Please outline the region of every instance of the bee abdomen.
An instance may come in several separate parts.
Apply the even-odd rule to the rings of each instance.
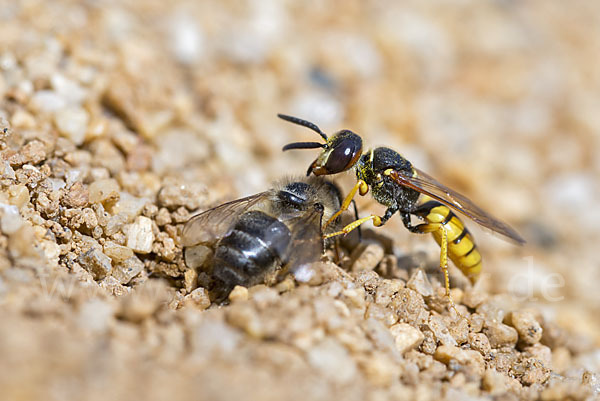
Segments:
[[[291,237],[291,233],[287,226],[280,221],[260,211],[252,211],[244,214],[240,217],[231,232],[220,240],[216,248],[213,271],[216,277],[229,287],[237,285],[249,286],[263,281],[266,274],[285,263],[286,253]]]
[[[436,224],[440,224],[446,232],[448,244],[448,255],[455,265],[469,278],[471,282],[475,282],[482,268],[482,258],[471,234],[465,226],[461,219],[446,206],[435,202],[429,202],[432,207],[424,218],[429,223]],[[437,230],[432,232],[437,243],[441,244],[441,233]]]

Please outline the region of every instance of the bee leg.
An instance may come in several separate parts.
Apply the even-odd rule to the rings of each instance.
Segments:
[[[335,253],[334,257],[334,261],[337,265],[338,264],[340,263],[342,258],[341,255],[340,249],[339,238],[336,237],[334,240],[334,251]]]
[[[356,203],[356,202],[353,198],[352,202],[354,211],[354,216],[357,221],[359,218],[358,209]],[[362,240],[362,231],[360,225],[358,228],[358,241],[361,242]]]
[[[359,179],[353,188],[344,200],[339,210],[334,214],[328,220],[323,227],[323,231],[326,228],[345,211],[348,209],[353,200],[353,199],[358,191],[361,195],[365,195],[368,191],[369,188],[365,181]],[[328,238],[333,235],[325,237]]]

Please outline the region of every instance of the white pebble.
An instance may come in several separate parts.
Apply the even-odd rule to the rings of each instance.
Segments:
[[[60,110],[57,111],[54,116],[54,121],[57,128],[62,135],[72,140],[77,145],[81,145],[85,139],[89,118],[87,111],[78,107],[73,107]]]
[[[394,338],[396,348],[401,354],[415,348],[421,344],[424,338],[423,332],[408,324],[404,323],[400,323],[390,327],[391,334]]]
[[[171,48],[177,60],[184,64],[192,64],[196,62],[201,58],[204,51],[205,44],[203,35],[196,21],[189,16],[182,13],[174,17],[171,22]]]
[[[66,106],[66,101],[59,94],[54,91],[50,90],[40,90],[35,93],[32,97],[30,103],[31,108],[36,111],[50,113],[55,112],[62,109]]]
[[[70,105],[76,105],[80,104],[85,100],[87,93],[85,89],[81,87],[78,83],[69,79],[62,75],[57,73],[52,75],[51,80],[52,86],[56,92],[60,94],[63,99]]]
[[[13,181],[16,177],[15,173],[13,169],[7,161],[4,161],[2,171],[2,175],[1,175],[3,179],[13,179]]]
[[[145,198],[138,198],[125,192],[121,192],[119,199],[111,209],[112,214],[120,214],[126,217],[127,221],[131,221],[137,216],[141,213],[144,206],[149,200]]]
[[[154,235],[152,229],[152,220],[144,216],[138,216],[133,224],[129,224],[126,237],[127,239],[127,246],[137,253],[146,254],[151,252],[154,239]]]
[[[23,221],[19,213],[17,206],[4,204],[0,203],[0,211],[2,212],[0,222],[0,227],[3,233],[9,235],[14,233],[19,230],[23,223]]]

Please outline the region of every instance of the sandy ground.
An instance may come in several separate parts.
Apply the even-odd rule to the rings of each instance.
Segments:
[[[0,398],[10,400],[200,399],[311,400],[595,399],[600,393],[600,272],[595,241],[600,235],[600,96],[600,7],[593,1],[430,1],[207,2],[116,1],[4,1],[0,8]],[[195,212],[269,188],[273,179],[302,174],[316,155],[314,151],[280,152],[286,142],[317,140],[316,134],[275,118],[278,111],[315,121],[328,134],[346,127],[360,134],[367,146],[388,145],[449,186],[463,192],[516,228],[529,242],[520,248],[468,223],[484,257],[484,273],[473,287],[455,268],[451,269],[452,294],[463,319],[448,308],[438,266],[439,248],[430,237],[407,233],[397,216],[381,229],[365,228],[361,244],[347,240],[337,265],[328,257],[275,285],[235,289],[227,306],[211,302],[207,272],[186,265],[180,241],[182,226]],[[362,215],[384,211],[368,196],[357,200]],[[335,177],[344,193],[355,183],[351,173]]]

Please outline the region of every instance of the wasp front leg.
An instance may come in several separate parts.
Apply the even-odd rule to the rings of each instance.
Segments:
[[[340,235],[345,235],[349,233],[355,229],[359,227],[364,223],[371,220],[373,221],[373,225],[377,227],[384,225],[398,210],[398,206],[392,206],[387,209],[385,213],[382,217],[375,215],[370,215],[370,216],[358,219],[345,226],[342,230],[326,235],[325,238],[328,238]]]
[[[358,191],[362,195],[368,193],[369,188],[366,182],[362,180],[358,180],[354,187],[349,193],[342,203],[340,209],[328,219],[328,221],[324,224],[323,229],[324,230],[344,212],[348,209]],[[330,234],[326,238],[330,237],[335,236]]]

